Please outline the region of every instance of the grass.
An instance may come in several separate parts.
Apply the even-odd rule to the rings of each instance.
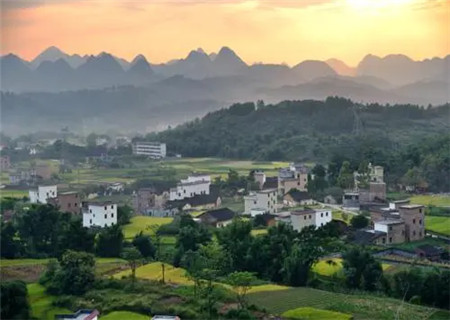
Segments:
[[[251,231],[251,235],[255,236],[267,234],[268,230],[266,229],[254,229],[252,230]]]
[[[278,291],[283,290],[287,290],[291,288],[287,286],[278,285],[274,284],[262,284],[264,285],[260,285],[251,287],[248,293],[267,292]]]
[[[24,196],[28,197],[28,190],[24,190],[6,189],[0,189],[0,198],[8,198],[6,197],[15,198],[23,198]]]
[[[330,259],[323,259],[318,262],[312,267],[312,271],[318,274],[319,275],[329,277],[335,275],[341,276],[340,275],[343,268],[342,262],[342,258],[332,258]],[[387,271],[393,266],[391,265],[386,263],[382,263],[382,267],[383,271]],[[333,263],[328,263],[328,261],[333,261]]]
[[[141,279],[154,280],[158,281],[162,280],[162,262],[155,262],[153,263],[147,264],[136,269],[136,277]],[[165,280],[167,283],[184,284],[192,284],[192,281],[186,277],[186,271],[181,268],[176,268],[168,264],[165,264]],[[125,270],[114,275],[114,278],[120,278],[131,275],[131,270]]]
[[[352,217],[352,215],[351,214],[345,213],[341,211],[332,211],[332,218],[336,220],[340,220],[345,222],[349,224]]]
[[[158,217],[140,216],[136,216],[131,218],[131,222],[123,227],[123,232],[125,239],[130,239],[134,237],[134,236],[142,231],[145,234],[154,235],[157,229],[161,225],[171,223],[174,219],[171,217]]]
[[[285,318],[289,319],[310,320],[348,320],[353,319],[351,315],[330,311],[318,309],[307,307],[301,307],[303,308],[298,308],[286,311],[281,315]]]
[[[221,207],[226,207],[238,213],[240,213],[244,212],[245,208],[244,207],[244,201],[242,197],[223,197],[222,200]]]
[[[122,320],[126,319],[129,320],[149,320],[149,316],[137,313],[125,311],[115,311],[101,317],[102,320]]]
[[[434,238],[426,237],[428,238],[423,239],[423,240],[411,242],[407,242],[400,244],[394,246],[394,247],[410,251],[414,251],[416,247],[426,244],[434,246],[449,247],[448,243],[447,245],[443,240],[441,240]]]
[[[429,205],[440,207],[450,207],[450,196],[448,195],[417,195],[410,197],[411,203],[415,204],[419,204],[427,206],[431,206]]]
[[[41,284],[34,283],[27,285],[30,305],[31,305],[32,317],[39,319],[43,319],[54,320],[56,314],[62,314],[71,313],[71,311],[67,309],[63,308],[55,307],[52,304],[54,297],[50,296],[45,293],[45,289]]]
[[[442,316],[450,316],[448,312],[436,309],[406,303],[402,304],[399,300],[389,298],[377,297],[370,295],[353,295],[330,292],[304,287],[273,291],[268,294],[265,292],[250,293],[248,296],[249,302],[256,305],[262,306],[270,312],[276,314],[281,314],[289,310],[301,307],[310,307],[339,312],[353,315],[355,320],[363,319],[366,320],[389,320],[393,319],[406,320],[411,320],[428,319],[433,313],[441,313]],[[441,317],[442,320],[447,318]]]
[[[439,233],[445,235],[450,236],[450,215],[449,217],[443,216],[431,216],[427,215],[426,217],[425,215],[425,226],[426,230],[428,230]]]

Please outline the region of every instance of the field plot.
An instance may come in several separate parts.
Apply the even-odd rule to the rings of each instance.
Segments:
[[[143,279],[161,281],[163,276],[162,269],[162,263],[158,262],[147,264],[136,269],[136,277]],[[168,264],[165,264],[165,280],[167,283],[184,284],[193,284],[191,280],[186,277],[186,271],[181,268],[176,268]],[[131,270],[125,270],[114,275],[115,278],[119,278],[131,275]]]
[[[381,298],[368,295],[350,295],[330,292],[303,287],[274,291],[269,294],[265,292],[252,293],[248,295],[249,302],[254,304],[263,306],[270,312],[277,314],[281,314],[289,310],[301,307],[309,307],[328,310],[353,315],[355,320],[363,319],[366,320],[385,320],[398,319],[403,320],[436,319],[448,319],[450,313],[440,310],[406,303],[402,303],[398,300],[387,298]]]
[[[312,267],[312,271],[322,276],[327,276],[327,277],[335,275],[340,276],[342,272],[343,267],[341,258],[332,258],[330,259],[323,259],[318,262]],[[387,271],[392,267],[391,265],[386,263],[382,263],[382,267],[383,271]]]
[[[450,207],[450,195],[442,195],[438,194],[440,195],[417,195],[410,197],[411,203],[417,204],[421,204],[427,206],[434,205],[432,206],[443,207]]]
[[[0,189],[0,198],[8,198],[6,197],[15,198],[19,198],[28,197],[28,191],[26,190],[5,189]]]
[[[440,216],[431,216],[427,215],[426,217],[425,215],[425,226],[426,230],[428,230],[442,234],[449,236],[450,236],[450,217]]]
[[[150,235],[154,235],[157,229],[161,225],[171,223],[174,219],[171,217],[160,217],[140,216],[136,216],[131,218],[131,222],[123,227],[123,232],[125,239],[130,239],[134,237],[134,236],[142,231],[145,234]]]
[[[54,297],[50,296],[45,293],[45,288],[39,284],[35,283],[27,285],[32,314],[32,317],[35,318],[45,320],[55,320],[55,314],[62,314],[71,313],[71,311],[67,309],[53,306],[52,304]]]
[[[353,316],[337,312],[318,309],[306,307],[285,311],[282,315],[284,318],[296,320],[295,319],[303,320],[307,319],[308,320],[351,320]]]

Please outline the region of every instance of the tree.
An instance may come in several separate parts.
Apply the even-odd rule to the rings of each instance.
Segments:
[[[114,226],[103,228],[101,232],[99,233],[96,245],[96,252],[99,256],[104,257],[119,257],[121,253],[123,245],[123,236],[121,227],[118,225],[114,225]]]
[[[367,227],[369,223],[369,219],[365,216],[360,214],[361,215],[357,215],[353,216],[350,222],[352,227],[356,229],[360,229],[365,228]]]
[[[47,280],[45,284],[49,293],[54,294],[58,294],[81,295],[91,288],[95,280],[95,260],[93,255],[85,252],[80,252],[68,250],[62,256],[56,269],[48,270],[44,277]]]
[[[132,280],[133,285],[137,276],[135,275],[137,266],[141,263],[142,259],[142,256],[139,250],[133,247],[129,248],[125,248],[122,253],[122,255],[121,255],[123,259],[127,260],[128,264],[130,267],[132,274],[131,276]]]
[[[57,256],[61,256],[65,250],[72,250],[77,251],[94,252],[95,240],[95,232],[94,232],[88,228],[82,226],[82,221],[77,217],[73,217],[70,221],[66,232],[62,233],[60,237],[58,248]]]
[[[2,222],[1,227],[0,239],[1,257],[9,259],[15,258],[17,254],[19,254],[21,250],[19,241],[15,240],[16,230],[11,222],[6,223]]]
[[[345,189],[352,189],[354,186],[354,182],[353,173],[350,167],[350,162],[346,161],[344,161],[340,169],[338,178],[337,179],[337,184],[340,188]]]
[[[126,205],[124,206],[119,206],[117,210],[117,223],[120,225],[124,225],[130,223],[130,220],[133,214],[133,209],[130,207]]]
[[[151,240],[150,236],[146,235],[144,235],[142,231],[140,233],[135,236],[132,242],[132,243],[139,251],[144,258],[154,258],[156,253],[156,249]]]
[[[1,308],[1,319],[16,319],[21,320],[30,318],[30,306],[27,298],[28,296],[27,286],[26,286],[25,282],[18,280],[13,281],[4,281],[0,284]]]
[[[240,308],[244,309],[247,303],[246,299],[246,295],[251,287],[252,284],[256,279],[253,273],[249,272],[233,272],[227,277],[227,281],[233,288],[236,293],[237,298]]]
[[[359,165],[358,170],[358,174],[357,178],[358,182],[358,188],[363,189],[365,189],[369,187],[370,179],[370,174],[369,163],[367,160],[363,160]]]
[[[355,247],[346,251],[342,254],[345,279],[346,284],[350,288],[359,288],[371,291],[374,290],[382,278],[383,274],[381,265],[370,253],[359,247]]]

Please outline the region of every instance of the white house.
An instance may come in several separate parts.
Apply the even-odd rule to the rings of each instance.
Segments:
[[[52,199],[57,197],[57,186],[55,185],[51,185],[49,186],[38,186],[37,189],[33,189],[29,190],[29,194],[30,202],[33,203],[37,203],[46,204],[48,199]]]
[[[191,198],[197,195],[209,195],[210,191],[211,179],[209,175],[203,174],[192,174],[186,179],[181,179],[180,183],[178,183],[176,187],[170,189],[169,201],[180,200],[187,198]]]
[[[83,226],[88,228],[93,226],[102,227],[106,227],[114,225],[117,223],[117,205],[110,202],[93,202],[91,203],[83,203]]]
[[[244,205],[245,209],[244,214],[251,214],[252,210],[258,209],[259,210],[263,210],[267,213],[275,213],[277,210],[277,195],[278,193],[277,189],[266,189],[268,190],[263,190],[255,192],[250,193],[249,195],[244,197]]]
[[[158,159],[165,158],[166,156],[166,145],[165,143],[153,142],[146,142],[140,141],[142,142],[136,142],[134,143],[132,148],[133,152],[133,154],[138,155],[142,155],[147,156],[154,159]]]
[[[332,221],[332,214],[331,210],[319,209],[317,210],[309,209],[293,211],[290,213],[291,224],[294,230],[299,231],[308,226],[314,226],[318,228],[323,226],[328,223]]]

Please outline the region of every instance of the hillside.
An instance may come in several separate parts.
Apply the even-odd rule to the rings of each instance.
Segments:
[[[185,156],[213,156],[235,158],[249,158],[263,160],[326,160],[337,152],[343,152],[347,147],[353,154],[367,147],[372,148],[393,149],[404,143],[413,141],[423,137],[448,130],[447,120],[450,105],[425,109],[409,105],[382,106],[377,104],[371,105],[355,105],[352,101],[340,98],[329,98],[324,101],[305,100],[301,101],[285,101],[278,104],[256,107],[253,103],[235,104],[229,108],[210,113],[203,118],[154,135],[148,135],[149,139],[160,140],[167,143],[170,152],[179,153]],[[360,121],[355,120],[354,109]],[[359,135],[355,135],[357,127],[359,127]]]

